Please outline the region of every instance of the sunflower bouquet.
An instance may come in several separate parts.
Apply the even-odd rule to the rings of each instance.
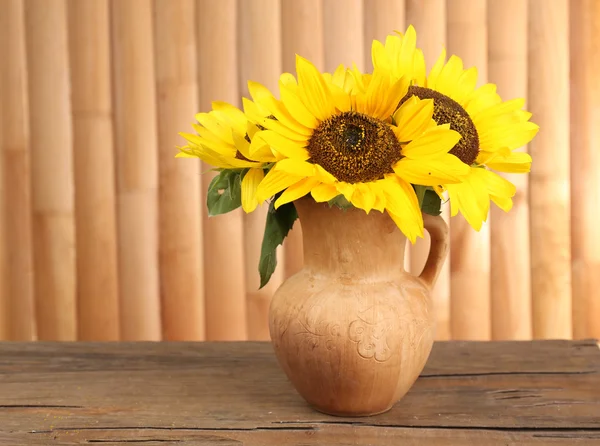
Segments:
[[[424,235],[423,213],[439,215],[442,200],[449,199],[452,217],[460,212],[477,232],[487,218],[491,201],[506,212],[511,209],[516,186],[492,171],[522,173],[529,172],[532,159],[527,153],[516,151],[535,136],[539,126],[529,121],[531,114],[523,110],[524,99],[502,101],[492,83],[477,87],[477,68],[465,69],[460,58],[453,55],[447,60],[445,50],[427,75],[422,51],[416,47],[416,32],[412,26],[405,32],[388,36],[385,42],[372,41],[373,71],[364,74],[355,67],[340,66],[332,73],[322,73],[310,62],[298,55],[296,59],[296,76],[285,72],[279,79],[279,98],[258,82],[248,81],[249,98],[242,98],[243,110],[224,102],[213,102],[211,112],[196,114],[195,134],[181,133],[189,144],[179,148],[179,157],[197,157],[218,171],[207,192],[208,215],[218,215],[242,207],[247,214],[268,201],[269,205],[259,268],[262,287],[267,283],[276,266],[276,249],[283,241],[297,217],[294,201],[309,194],[316,201],[346,209],[352,207],[369,212],[386,212],[411,242]]]

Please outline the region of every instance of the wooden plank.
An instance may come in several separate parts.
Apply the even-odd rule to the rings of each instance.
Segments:
[[[238,36],[238,45],[240,61],[240,78],[242,94],[248,98],[247,80],[257,81],[268,87],[278,97],[278,80],[281,73],[282,62],[281,55],[281,5],[279,0],[253,0],[239,2],[238,18],[240,18],[240,32]],[[259,290],[260,283],[258,269],[258,265],[266,218],[268,204],[264,204],[252,213],[245,215],[244,235],[246,276],[248,338],[252,340],[262,340],[269,339],[268,322],[268,312],[271,296],[282,281],[284,272],[284,254],[281,248],[277,253],[279,264],[268,285]]]
[[[68,0],[69,50],[71,75],[73,126],[76,237],[78,340],[119,340],[116,209],[110,69],[109,8],[108,0],[92,0],[88,1]]]
[[[529,147],[533,160],[530,178],[530,222],[533,312],[533,338],[570,338],[572,334],[570,222],[569,84],[569,37],[568,26],[569,8],[566,0],[547,2],[543,0],[529,0],[528,62],[529,76],[528,88],[529,108],[536,122],[540,127],[540,131]]]
[[[323,4],[322,0],[282,0],[282,67],[285,72],[295,73],[295,59],[297,54],[308,59],[321,71],[324,67],[324,41]],[[298,219],[284,241],[285,269],[284,274],[286,278],[298,272],[303,266],[303,250],[301,225]]]
[[[25,5],[25,21],[28,76],[29,124],[31,131],[31,161],[34,263],[34,279],[38,335],[41,340],[72,340],[76,338],[76,284],[74,194],[72,143],[72,126],[70,96],[67,32],[67,14],[66,1],[26,0]]]
[[[363,6],[363,0],[345,0],[343,6],[336,0],[323,0],[325,56],[325,70],[332,73],[338,65],[343,64],[351,68],[354,62],[360,70],[365,69]],[[370,71],[372,65],[368,65]]]
[[[571,218],[573,318],[573,334],[575,338],[600,337],[600,274],[600,235],[596,229],[600,206],[600,154],[597,147],[600,136],[600,87],[597,81],[600,65],[600,3],[594,0],[579,0],[570,2],[570,43],[571,55],[570,59],[571,129]]]
[[[0,154],[3,166],[3,206],[3,226],[4,244],[3,249],[5,270],[3,292],[6,299],[6,306],[3,314],[6,318],[6,335],[13,340],[32,340],[36,333],[34,307],[32,227],[31,214],[31,178],[27,92],[27,74],[25,44],[24,4],[22,0],[10,0],[1,3],[0,8],[0,59],[5,61],[0,73]]]
[[[528,186],[528,174],[505,174],[504,176],[517,187],[517,192],[513,200],[513,207],[508,214],[492,204],[491,211],[491,284],[492,338],[500,340],[508,339],[525,340],[532,338],[531,305],[531,287],[529,219]],[[489,51],[488,58],[489,81],[497,84],[498,92],[504,100],[527,96],[527,3],[519,0],[501,2],[488,2]]]
[[[459,215],[451,220],[451,255],[450,259],[451,281],[451,333],[453,339],[489,340],[491,336],[490,285],[490,259],[489,226],[486,222],[478,233]],[[487,0],[447,0],[448,52],[458,55],[463,60],[465,67],[476,66],[478,70],[478,85],[484,84],[487,79],[487,29],[486,25],[487,13]]]
[[[569,441],[600,438],[600,419],[597,415],[600,396],[600,351],[594,341],[553,341],[513,342],[486,343],[464,342],[436,342],[426,368],[408,395],[388,413],[368,418],[341,418],[324,415],[313,410],[298,396],[281,370],[268,343],[7,343],[0,345],[0,410],[3,421],[0,434],[17,433],[19,439],[56,437],[68,445],[93,440],[122,441],[128,439],[199,441],[209,442],[219,439],[263,441],[259,434],[295,435],[299,432],[316,435],[328,444],[335,435],[354,435],[377,444],[409,431],[417,439],[431,437],[442,444],[471,444],[467,443],[443,443],[442,438],[455,439],[458,431],[464,433],[464,441],[479,441],[487,434],[497,442],[515,437],[535,444],[538,438],[566,445]],[[295,437],[285,437],[292,445]]]
[[[244,265],[243,212],[239,209],[231,213],[209,218],[207,212],[203,212],[204,276],[205,310],[205,322],[206,340],[243,340],[247,339],[245,273]],[[199,111],[210,111],[212,101],[221,100],[239,106],[240,102],[238,78],[236,8],[236,0],[198,0],[197,5],[197,48],[199,96]],[[204,165],[201,172],[202,206],[206,209],[205,192],[215,174],[209,171],[212,167]]]
[[[198,96],[196,51],[196,16],[194,0],[155,0],[154,6],[155,44],[155,68],[156,72],[159,150],[159,248],[163,335],[166,340],[204,340],[204,308],[201,211],[200,204],[200,161],[196,159],[175,159],[176,145],[183,145],[186,141],[177,134],[182,131],[189,131],[190,122],[198,111]]]
[[[418,46],[423,50],[426,64],[429,69],[433,66],[446,42],[446,0],[408,0],[406,4],[407,23],[412,24],[416,28],[418,39]],[[432,294],[436,316],[436,340],[450,340],[450,252],[441,270]],[[414,274],[420,274],[425,264],[430,248],[430,235],[425,232],[425,238],[417,240],[416,244],[411,247],[410,271]],[[450,224],[449,203],[442,204],[442,217]]]
[[[161,336],[158,265],[158,208],[157,121],[153,47],[152,20],[152,5],[150,0],[138,0],[126,1],[114,0],[111,4],[111,15],[115,124],[119,250],[120,320],[121,340],[159,340]]]
[[[304,426],[294,426],[289,428],[240,430],[182,429],[175,428],[167,429],[138,428],[134,427],[123,429],[64,430],[44,431],[22,434],[0,434],[0,445],[14,446],[17,441],[27,441],[27,445],[48,445],[47,441],[52,440],[52,444],[86,444],[98,442],[104,445],[118,446],[130,442],[153,446],[211,445],[228,446],[314,446],[318,445],[393,446],[400,444],[407,446],[477,446],[483,444],[487,446],[504,446],[508,445],[531,446],[573,445],[596,446],[600,435],[596,430],[579,430],[572,432],[556,432],[552,430],[537,430],[532,432],[516,429],[494,431],[490,430],[427,428],[385,428],[370,426],[319,422]]]

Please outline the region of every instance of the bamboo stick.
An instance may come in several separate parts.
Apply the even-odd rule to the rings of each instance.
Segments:
[[[183,160],[175,158],[176,146],[184,143],[178,132],[187,130],[198,110],[198,96],[195,23],[195,0],[155,0],[155,62],[158,99],[159,171],[160,273],[162,297],[163,335],[166,340],[203,340],[205,335],[204,328],[204,306],[202,244],[201,237],[202,225],[200,204],[200,161],[195,159]]]
[[[230,213],[209,218],[207,212],[203,211],[203,238],[205,258],[204,265],[205,320],[206,340],[247,340],[246,305],[246,294],[244,260],[243,215],[240,209]],[[197,50],[199,93],[199,111],[210,111],[211,101],[221,100],[240,106],[238,77],[237,48],[236,0],[198,0],[197,5]],[[203,164],[201,177],[202,207],[206,209],[206,192],[214,174],[208,171],[211,167]]]
[[[597,228],[600,205],[600,154],[598,148],[600,137],[600,88],[597,81],[600,70],[600,4],[597,0],[578,0],[570,2],[571,88],[571,221],[572,258],[573,328],[574,338],[600,338],[600,246],[600,237]]]
[[[25,44],[24,2],[20,0],[9,0],[0,3],[0,59],[5,62],[0,72],[0,149],[3,166],[4,233],[4,256],[5,274],[3,281],[7,307],[2,312],[5,317],[8,338],[12,340],[26,341],[35,339],[36,334],[34,303],[33,258],[31,210],[31,183],[27,89],[27,74]]]
[[[363,5],[363,0],[345,0],[342,6],[338,0],[323,0],[324,20],[325,62],[325,70],[333,72],[340,63],[350,67],[354,62],[361,71],[365,68]]]
[[[451,257],[450,261],[451,279],[451,333],[453,339],[478,340],[489,340],[491,336],[490,285],[490,264],[489,225],[485,223],[479,233],[474,231],[463,217],[459,215],[451,220]],[[476,66],[479,74],[479,85],[483,84],[487,78],[487,55],[486,0],[447,0],[448,52],[456,54],[463,59],[465,66]]]
[[[240,29],[239,40],[240,76],[242,93],[247,96],[247,79],[263,83],[277,95],[277,85],[281,69],[281,6],[279,0],[254,0],[239,2],[238,16]],[[268,204],[263,204],[261,208],[245,216],[244,238],[246,261],[246,274],[248,335],[250,340],[268,339],[268,310],[272,294],[282,281],[284,269],[283,264],[284,254],[280,248],[277,253],[279,264],[268,285],[259,291],[259,281],[258,266]]]
[[[111,4],[114,98],[115,117],[114,121],[116,157],[119,252],[120,331],[122,340],[161,340],[161,331],[158,266],[158,205],[157,193],[158,185],[156,107],[152,23],[152,5],[150,0],[133,0],[129,1],[113,0]]]
[[[8,266],[6,260],[6,242],[5,238],[6,234],[5,226],[5,222],[8,218],[6,214],[7,209],[5,205],[5,194],[6,196],[4,177],[4,156],[0,157],[0,341],[9,340],[9,319],[8,315],[9,303],[8,286],[7,282],[8,276]],[[0,108],[0,150],[4,149],[2,142],[3,142],[4,109]],[[0,5],[0,26],[5,25],[3,18],[4,11],[5,6]],[[3,56],[5,52],[3,48],[3,41],[0,39],[0,56]],[[0,28],[0,37],[4,37],[2,34],[4,28]],[[0,93],[3,93],[3,88],[0,83]],[[0,78],[1,83],[5,80]]]
[[[528,85],[529,105],[534,121],[540,125],[540,131],[529,147],[533,158],[532,170],[530,176],[530,203],[533,316],[533,338],[570,338],[572,334],[570,227],[569,148],[569,93],[568,2],[564,0],[547,1],[539,0],[529,0],[528,62],[529,66],[529,80]]]
[[[387,36],[397,31],[404,32],[405,28],[405,0],[363,0],[364,20],[364,41],[365,69],[372,70],[372,62],[371,53],[372,41],[376,39],[384,43]]]
[[[423,51],[428,69],[432,67],[446,42],[446,5],[445,0],[408,0],[406,6],[406,14],[407,22],[413,25],[417,31],[418,45]],[[436,318],[436,340],[450,340],[450,252],[440,272],[432,294]],[[426,233],[424,239],[419,239],[415,245],[411,247],[410,254],[411,258],[410,271],[414,274],[420,274],[424,266],[429,253],[430,245],[430,235]],[[449,204],[442,204],[442,216],[449,224]]]
[[[108,0],[69,0],[68,4],[70,56],[74,143],[76,240],[77,244],[77,276],[78,340],[119,340],[119,334],[116,226],[112,124],[109,41],[109,17]]]
[[[25,4],[29,104],[31,136],[33,231],[35,282],[35,294],[38,332],[40,340],[74,340],[76,336],[76,287],[74,197],[72,143],[72,129],[68,62],[66,1],[27,0]]]
[[[492,336],[494,340],[526,340],[532,338],[531,307],[531,288],[529,218],[529,207],[527,199],[528,175],[520,174],[506,174],[505,177],[517,187],[517,193],[513,200],[514,204],[510,212],[506,213],[494,205],[491,210],[491,286]],[[489,2],[488,11],[489,43],[488,65],[489,81],[497,84],[498,92],[505,100],[527,96],[527,3],[520,0],[507,0],[503,2]]]
[[[324,66],[323,10],[322,0],[282,0],[282,29],[283,33],[282,44],[282,50],[283,71],[295,73],[295,55],[298,54],[310,60],[318,69],[322,70]],[[302,236],[301,225],[297,221],[292,230],[284,241],[285,265],[285,277],[289,277],[299,271],[303,265]]]

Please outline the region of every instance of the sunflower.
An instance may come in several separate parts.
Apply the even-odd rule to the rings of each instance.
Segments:
[[[447,153],[460,139],[458,132],[451,130],[449,125],[436,125],[433,120],[434,104],[431,99],[412,98],[399,105],[409,88],[409,79],[404,77],[394,80],[383,70],[374,70],[373,75],[339,69],[332,75],[323,75],[307,59],[297,56],[296,63],[297,79],[290,74],[283,74],[279,83],[281,99],[276,99],[270,91],[256,82],[249,82],[249,91],[256,105],[264,109],[255,119],[257,124],[264,128],[255,137],[267,143],[276,154],[277,161],[258,186],[257,197],[260,201],[276,196],[275,208],[309,194],[318,202],[325,202],[341,195],[352,205],[368,213],[372,210],[387,212],[401,230],[412,242],[423,233],[423,222],[418,200],[411,184],[430,185],[458,183],[469,170],[456,156]],[[259,117],[268,113],[268,117]]]
[[[198,134],[179,133],[188,141],[188,145],[179,148],[180,152],[175,156],[180,157],[196,157],[217,169],[238,170],[242,176],[241,183],[241,205],[245,212],[253,212],[260,203],[256,195],[257,187],[264,177],[264,171],[268,164],[277,160],[265,142],[253,137],[260,132],[260,128],[248,120],[245,113],[236,107],[225,102],[212,102],[213,110],[207,113],[199,113],[195,115],[199,124],[191,124]]]
[[[450,152],[471,168],[461,183],[451,184],[442,182],[436,190],[440,193],[447,189],[450,200],[452,217],[460,212],[474,229],[479,230],[487,218],[491,201],[505,211],[510,210],[516,189],[514,185],[489,169],[503,172],[524,173],[529,172],[532,160],[528,153],[514,151],[530,141],[537,134],[538,126],[529,121],[531,114],[523,110],[524,98],[503,102],[497,93],[495,85],[488,83],[476,89],[478,71],[474,68],[464,69],[462,60],[454,55],[446,62],[446,52],[444,50],[427,77],[424,60],[417,52],[413,53],[410,76],[412,82],[404,101],[417,97],[421,99],[432,99],[434,103],[433,119],[439,124],[449,124],[450,128],[460,133],[462,137]],[[374,68],[386,71],[394,80],[399,76],[398,72],[401,67],[407,65],[407,52],[402,50],[415,44],[414,30],[409,29],[405,35],[398,34],[387,39],[385,45],[380,42],[374,41],[372,52]]]

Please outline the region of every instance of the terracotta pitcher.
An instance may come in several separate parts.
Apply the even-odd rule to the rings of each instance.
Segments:
[[[430,293],[448,251],[448,229],[442,217],[424,216],[425,226],[432,239],[431,251],[422,274],[417,278],[403,269],[406,238],[387,214],[374,211],[367,215],[364,211],[355,209],[343,210],[305,197],[295,202],[302,228],[304,247],[304,268],[283,283],[272,299],[269,316],[270,334],[279,363],[299,393],[308,403],[321,412],[343,416],[365,416],[386,412],[410,389],[425,365],[434,341],[434,319]]]

